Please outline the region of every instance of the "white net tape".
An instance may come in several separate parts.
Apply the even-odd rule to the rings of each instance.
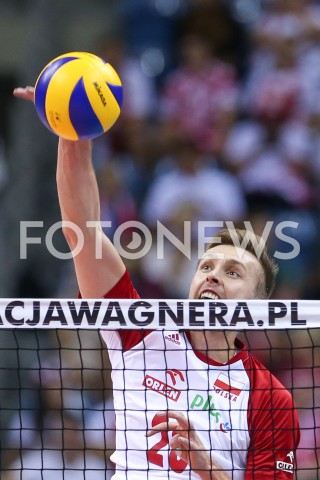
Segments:
[[[88,300],[60,299],[1,299],[0,304],[0,328],[19,328],[68,329],[72,328],[89,329],[97,329],[101,328],[110,330],[125,329],[201,329],[252,330],[265,328],[270,329],[296,329],[319,328],[320,314],[320,301],[257,300],[227,300],[219,301],[183,300],[164,300],[92,299]]]

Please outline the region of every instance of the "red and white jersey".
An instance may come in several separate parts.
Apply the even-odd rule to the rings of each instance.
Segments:
[[[202,442],[210,454],[233,479],[292,479],[295,466],[295,450],[299,441],[299,429],[296,411],[290,394],[275,377],[252,356],[241,342],[236,343],[237,353],[227,364],[221,364],[192,349],[189,332],[156,330],[134,331],[103,331],[102,335],[107,345],[112,366],[112,375],[116,416],[116,451],[111,458],[117,467],[114,479],[136,480],[161,478],[176,479],[200,479],[198,475],[191,471],[188,465],[169,448],[169,441],[174,432],[162,432],[147,438],[146,431],[164,420],[158,413],[170,410],[182,411],[193,424]],[[110,298],[138,298],[127,272],[118,283],[106,296]]]

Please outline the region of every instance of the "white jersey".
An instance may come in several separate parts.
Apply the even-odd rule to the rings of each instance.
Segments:
[[[115,480],[168,479],[200,479],[199,475],[191,471],[188,464],[169,449],[169,441],[174,432],[160,432],[151,437],[146,437],[146,431],[163,421],[160,413],[175,409],[185,414],[193,424],[203,444],[220,466],[235,480],[246,479],[293,478],[294,462],[294,452],[299,436],[297,417],[290,394],[247,350],[241,342],[237,342],[238,353],[226,364],[220,364],[193,349],[188,332],[166,331],[103,331],[102,335],[107,345],[112,366],[112,375],[116,416],[116,451],[111,458],[116,465]],[[111,298],[136,297],[127,273],[116,287],[107,295]]]

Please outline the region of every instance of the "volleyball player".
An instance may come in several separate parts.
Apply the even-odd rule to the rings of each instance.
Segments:
[[[237,338],[237,333],[229,331],[134,331],[102,331],[111,359],[117,434],[115,452],[111,458],[116,465],[115,480],[172,479],[248,480],[293,479],[295,466],[295,451],[299,442],[299,428],[297,415],[291,395],[247,350]],[[82,231],[85,239],[83,249],[73,258],[80,291],[83,298],[139,298],[124,264],[117,251],[100,226],[96,229],[87,227],[87,221],[100,222],[99,194],[92,162],[92,144],[88,141],[74,142],[60,139],[58,150],[57,181],[62,220],[76,224]],[[211,245],[201,258],[190,287],[189,298],[206,300],[267,298],[271,295],[277,269],[264,250],[258,259],[253,245],[261,240],[253,237],[245,249],[236,249],[228,232],[220,232],[221,244]],[[77,245],[78,239],[74,229],[66,228],[64,233],[71,250]],[[33,88],[16,90],[14,95],[32,100]],[[96,255],[96,243],[102,244],[102,257]]]

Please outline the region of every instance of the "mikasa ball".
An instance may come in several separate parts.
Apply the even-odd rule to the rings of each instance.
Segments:
[[[68,140],[92,139],[102,134],[111,128],[119,117],[122,103],[122,86],[120,78],[114,68],[100,57],[87,52],[70,52],[62,55],[52,60],[41,72],[36,82],[34,101],[37,112],[44,125],[55,134]]]

